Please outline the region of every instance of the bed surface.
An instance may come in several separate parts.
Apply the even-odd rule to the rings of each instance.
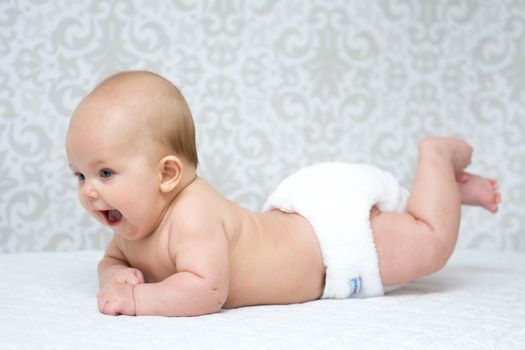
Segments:
[[[62,253],[31,253],[0,256],[0,291],[0,349],[94,348],[103,349],[114,348],[139,349],[180,348],[189,349],[200,348],[293,349],[297,348],[350,349],[525,349],[525,254],[457,251],[445,269],[434,275],[420,279],[384,297],[367,299],[321,300],[302,304],[279,306],[261,306],[228,310],[213,315],[189,318],[106,316],[99,314],[96,308],[97,276],[96,265],[102,254],[99,250]]]

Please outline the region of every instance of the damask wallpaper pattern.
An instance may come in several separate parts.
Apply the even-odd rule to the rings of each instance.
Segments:
[[[64,151],[64,138],[70,114],[82,97],[107,75],[123,70],[146,69],[160,73],[178,85],[189,100],[197,125],[201,174],[227,197],[256,211],[281,178],[304,165],[331,160],[369,162],[392,172],[409,188],[417,160],[417,141],[427,135],[453,135],[465,138],[476,148],[471,170],[499,178],[504,202],[497,216],[466,207],[459,245],[466,248],[525,251],[525,1],[468,0],[316,1],[243,1],[239,0],[195,1],[1,1],[0,6],[0,252],[103,248],[111,234],[84,214],[76,197],[76,183],[70,173]]]

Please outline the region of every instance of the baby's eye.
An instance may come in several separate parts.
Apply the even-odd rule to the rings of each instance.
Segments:
[[[99,172],[99,176],[103,178],[108,178],[112,176],[113,175],[113,171],[109,169],[101,169]]]
[[[85,176],[81,173],[76,172],[75,174],[74,172],[74,176],[78,179],[79,182],[83,182],[85,180]]]

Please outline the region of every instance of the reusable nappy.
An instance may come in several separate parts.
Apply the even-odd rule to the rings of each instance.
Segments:
[[[375,205],[381,212],[404,212],[409,192],[400,186],[397,180],[389,173],[369,165],[333,162],[320,164],[304,168],[284,179],[263,205],[263,211],[278,209],[285,212],[298,213],[309,221],[319,240],[326,272],[325,286],[322,298],[370,297],[384,295],[384,290],[380,276],[378,261],[369,220],[370,210]]]

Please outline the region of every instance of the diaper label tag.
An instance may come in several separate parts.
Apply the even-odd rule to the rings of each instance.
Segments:
[[[361,290],[362,284],[362,280],[360,276],[356,276],[352,278],[351,278],[350,282],[351,292],[350,296],[352,296],[360,292]]]

